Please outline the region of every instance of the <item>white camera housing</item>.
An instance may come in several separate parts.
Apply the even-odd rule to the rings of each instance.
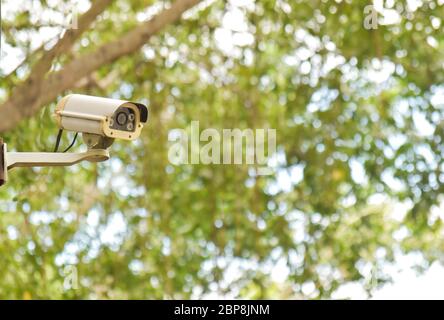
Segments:
[[[93,134],[114,139],[134,140],[139,137],[144,124],[148,119],[148,108],[143,104],[122,100],[105,98],[78,94],[71,94],[61,99],[56,108],[55,115],[60,128],[69,131],[89,134]]]
[[[8,171],[17,167],[39,167],[70,166],[83,161],[100,162],[108,160],[110,156],[108,148],[116,138],[127,140],[133,140],[139,137],[144,124],[148,119],[148,110],[145,105],[128,101],[104,98],[85,95],[73,94],[65,97],[57,104],[55,116],[61,129],[82,133],[84,140],[88,146],[88,151],[77,153],[65,153],[73,144],[64,152],[56,152],[62,131],[59,131],[58,141],[54,152],[8,152],[6,143],[0,138],[0,186],[6,183],[8,176]]]

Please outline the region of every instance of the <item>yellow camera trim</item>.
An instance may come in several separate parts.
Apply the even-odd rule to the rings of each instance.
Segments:
[[[63,129],[62,122],[61,112],[63,112],[67,101],[68,99],[71,95],[67,95],[60,100],[56,106],[54,115],[57,123],[59,127]]]
[[[140,122],[140,110],[133,104],[128,102],[128,103],[123,104],[119,107],[124,107],[129,108],[133,110],[135,114],[136,123],[135,124],[135,130],[132,132],[117,130],[110,128],[109,124],[112,117],[106,117],[102,124],[102,129],[104,133],[107,137],[119,139],[130,140],[135,140],[140,136],[143,126]]]

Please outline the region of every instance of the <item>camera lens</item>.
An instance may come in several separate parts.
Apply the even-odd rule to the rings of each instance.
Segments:
[[[126,124],[128,120],[128,118],[126,114],[127,113],[121,112],[117,114],[116,120],[119,125],[122,126]]]

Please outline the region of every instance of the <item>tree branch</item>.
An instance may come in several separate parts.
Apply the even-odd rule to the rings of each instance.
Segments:
[[[53,73],[43,80],[40,87],[42,95],[32,95],[28,92],[20,90],[17,94],[23,96],[22,100],[27,102],[18,104],[13,101],[8,101],[0,107],[0,113],[8,116],[9,121],[5,122],[0,122],[0,132],[4,132],[12,129],[23,119],[33,115],[44,105],[56,99],[58,95],[73,87],[77,81],[106,64],[114,61],[121,57],[136,51],[146,43],[151,37],[168,25],[177,21],[182,15],[186,11],[200,2],[202,0],[176,0],[169,9],[166,9],[148,21],[141,24],[118,39],[103,45],[93,52],[84,55],[69,63],[59,71]]]
[[[78,29],[68,29],[63,36],[51,49],[44,51],[42,55],[32,68],[28,77],[25,81],[12,90],[8,100],[0,107],[0,110],[3,114],[8,115],[9,123],[16,125],[22,118],[31,115],[28,109],[28,106],[38,103],[41,95],[45,76],[51,67],[55,58],[69,51],[77,40],[89,27],[99,14],[101,14],[113,0],[98,0],[93,2],[91,8],[80,17],[78,23]],[[13,126],[8,127],[12,128]]]

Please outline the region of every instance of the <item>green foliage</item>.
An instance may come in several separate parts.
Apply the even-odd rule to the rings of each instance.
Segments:
[[[439,23],[444,17],[442,1],[425,1],[416,11],[407,14],[405,1],[396,1],[396,7],[404,12],[401,23],[367,31],[363,26],[365,1],[286,1],[263,0],[246,7],[236,2],[215,1],[151,39],[142,49],[98,70],[93,76],[96,82],[71,91],[147,102],[150,109],[150,120],[137,143],[115,142],[111,162],[95,165],[84,163],[71,168],[13,169],[8,185],[0,189],[0,298],[179,298],[200,297],[211,292],[251,298],[328,297],[342,284],[357,281],[364,285],[370,276],[363,266],[372,266],[377,285],[388,281],[383,268],[393,261],[396,252],[420,252],[428,262],[443,259],[442,222],[430,209],[439,206],[444,187],[443,146],[443,102],[432,99],[443,88],[444,40]],[[277,128],[278,149],[276,175],[255,177],[247,165],[192,165],[174,166],[168,162],[168,132],[175,128],[187,128],[192,120],[199,120],[201,128]],[[114,4],[68,55],[59,58],[62,65],[135,27],[138,14],[153,1],[120,1]],[[10,148],[25,151],[51,151],[58,130],[51,116],[55,105],[48,105],[39,114],[3,136]],[[14,17],[5,17],[5,41],[27,52],[29,43],[14,40],[26,25],[30,14],[25,11]],[[64,288],[64,266],[76,265],[80,282],[78,290]],[[0,80],[4,98],[27,71],[28,67]],[[276,283],[270,275],[273,266],[283,260],[289,272],[284,284]],[[236,30],[237,24],[223,25],[232,10],[245,15],[245,30]],[[232,34],[238,43],[219,38],[223,32]],[[119,233],[110,239],[107,235],[117,224]],[[400,214],[399,202],[409,209],[406,215]]]

